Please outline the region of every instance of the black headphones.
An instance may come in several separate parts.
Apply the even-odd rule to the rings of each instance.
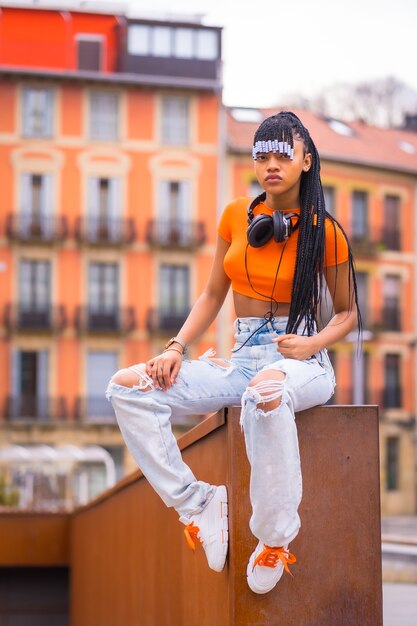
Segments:
[[[298,228],[299,215],[295,213],[290,213],[284,214],[278,210],[274,211],[272,215],[262,214],[254,216],[253,211],[258,204],[265,201],[266,197],[265,192],[253,199],[248,208],[248,218],[247,239],[250,246],[257,248],[262,247],[273,237],[275,242],[279,243],[287,240],[292,233]],[[297,217],[297,221],[294,226],[291,220],[292,217]]]

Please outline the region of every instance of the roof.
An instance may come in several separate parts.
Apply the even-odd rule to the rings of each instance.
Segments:
[[[125,15],[129,8],[129,3],[116,1],[112,2],[96,0],[2,0],[1,5],[2,8],[41,10],[53,10],[62,11],[66,10],[74,12],[95,13],[117,15]]]
[[[292,109],[300,118],[308,129],[316,145],[322,159],[345,163],[360,164],[408,173],[417,174],[417,132],[398,129],[389,129],[372,126],[356,121],[347,122],[324,117],[307,110]],[[251,154],[251,148],[254,134],[262,119],[276,113],[279,109],[241,109],[229,106],[227,118],[228,132],[228,149],[233,152]]]

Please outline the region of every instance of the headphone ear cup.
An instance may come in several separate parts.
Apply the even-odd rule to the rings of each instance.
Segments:
[[[253,219],[247,230],[247,240],[250,245],[255,248],[261,247],[267,243],[272,237],[274,233],[274,224],[271,216],[264,214],[260,214]]]
[[[284,221],[286,218],[282,215],[280,211],[274,211],[272,215],[273,225],[273,233],[275,242],[279,243],[285,241],[286,229],[286,224]]]

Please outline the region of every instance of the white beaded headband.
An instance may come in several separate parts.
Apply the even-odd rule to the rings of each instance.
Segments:
[[[287,142],[279,141],[277,139],[273,140],[263,141],[258,141],[254,144],[252,152],[253,158],[256,159],[256,154],[261,153],[278,152],[287,156],[292,160],[294,156],[294,148]]]

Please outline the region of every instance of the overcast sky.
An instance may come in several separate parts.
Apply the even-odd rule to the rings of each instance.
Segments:
[[[416,44],[417,32],[417,0],[286,0],[140,0],[129,1],[130,14],[138,15],[142,11],[156,11],[199,14],[204,15],[203,23],[223,26],[224,103],[231,106],[268,106],[285,102],[287,95],[295,93],[310,96],[318,90],[340,82],[354,83],[366,79],[372,80],[392,75],[417,90]]]

